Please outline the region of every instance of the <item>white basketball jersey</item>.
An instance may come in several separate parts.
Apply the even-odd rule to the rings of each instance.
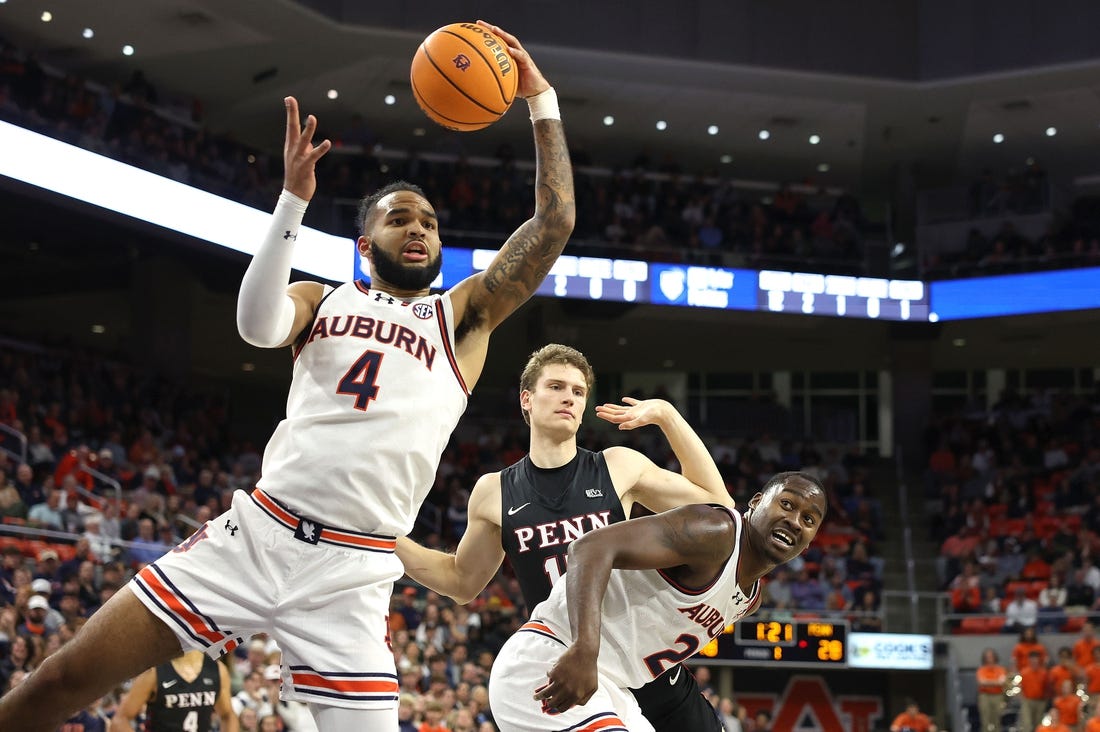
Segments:
[[[731,624],[743,617],[753,605],[759,590],[759,582],[754,584],[748,597],[741,591],[737,576],[743,520],[738,512],[717,506],[715,510],[729,510],[735,521],[737,537],[731,554],[719,576],[705,589],[690,589],[678,585],[660,570],[612,570],[602,608],[601,644],[598,661],[599,672],[620,687],[638,688],[651,681],[671,666],[693,655]],[[572,639],[566,602],[566,580],[556,582],[548,599],[536,607],[531,616],[532,622],[542,622],[558,638],[571,645]]]
[[[410,531],[418,511],[433,484],[440,456],[466,406],[468,393],[455,361],[453,312],[449,295],[432,295],[410,301],[398,300],[357,280],[327,292],[303,341],[297,345],[285,419],[278,425],[265,450],[260,488],[295,512],[333,527],[402,537]]]

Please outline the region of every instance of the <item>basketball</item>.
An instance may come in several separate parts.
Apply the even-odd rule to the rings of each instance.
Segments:
[[[434,31],[422,42],[414,56],[411,67],[411,87],[417,103],[428,117],[442,126],[453,130],[470,131],[484,128],[496,121],[507,111],[515,97],[519,75],[515,63],[506,45],[498,36],[474,23],[454,23]]]

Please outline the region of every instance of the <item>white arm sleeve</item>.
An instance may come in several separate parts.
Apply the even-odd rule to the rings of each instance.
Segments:
[[[284,189],[280,196],[274,212],[269,230],[245,272],[239,294],[237,310],[237,325],[240,334],[245,341],[255,346],[269,348],[278,346],[290,336],[295,316],[294,301],[287,295],[294,244],[308,203]]]

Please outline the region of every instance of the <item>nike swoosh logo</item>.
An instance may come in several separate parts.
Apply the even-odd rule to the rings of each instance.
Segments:
[[[178,680],[170,680],[172,681],[167,681],[162,684],[163,688],[170,688],[176,684]]]
[[[674,686],[677,682],[683,666],[677,666],[675,673],[670,676],[669,679],[670,686]]]
[[[517,513],[530,504],[529,502],[517,507],[513,507],[509,508],[507,512],[509,516],[511,516]]]

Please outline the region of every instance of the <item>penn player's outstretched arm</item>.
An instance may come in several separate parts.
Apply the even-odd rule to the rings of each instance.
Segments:
[[[286,112],[286,133],[284,147],[284,188],[275,209],[269,230],[245,272],[238,299],[237,326],[243,339],[253,345],[268,348],[290,345],[309,324],[324,292],[324,286],[316,282],[299,282],[288,286],[294,244],[308,203],[316,191],[315,165],[331,147],[329,139],[313,146],[312,138],[317,128],[317,119],[309,114],[304,126],[300,124],[298,102],[293,96],[284,100]]]
[[[398,538],[396,553],[404,565],[406,573],[414,580],[434,591],[452,598],[459,604],[465,604],[473,600],[484,589],[500,567],[505,556],[501,539],[501,490],[499,473],[491,473],[480,477],[473,490],[468,503],[468,524],[455,553],[451,554],[425,548],[406,537]]]
[[[575,202],[572,169],[568,149],[553,90],[515,36],[497,27],[478,21],[506,42],[516,62],[519,76],[517,95],[527,98],[532,111],[536,156],[535,213],[510,236],[487,269],[459,283],[451,291],[456,323],[457,358],[466,383],[472,387],[480,375],[492,330],[534,294],[565,246],[575,223]],[[551,116],[541,117],[546,106],[552,106]]]
[[[535,693],[535,700],[543,700],[559,712],[587,702],[597,689],[597,659],[599,655],[602,620],[601,611],[612,569],[649,569],[682,567],[677,580],[687,586],[704,587],[716,577],[734,549],[737,525],[728,511],[704,506],[686,506],[665,513],[611,525],[585,535],[570,545],[568,556],[569,569],[565,575],[568,614],[574,642],[563,654],[548,674],[548,682]]]
[[[133,732],[133,722],[141,712],[146,703],[152,699],[156,691],[157,681],[156,667],[147,670],[134,678],[128,691],[119,702],[109,727],[109,732]]]
[[[639,400],[624,396],[625,406],[611,403],[597,406],[595,410],[598,417],[617,425],[620,430],[630,430],[654,423],[661,429],[681,466],[682,475],[660,468],[639,451],[624,447],[612,447],[603,451],[612,476],[616,483],[628,487],[619,493],[629,514],[630,504],[639,503],[655,513],[694,503],[715,503],[734,508],[734,503],[727,490],[723,479],[706,445],[672,404],[662,399]]]

